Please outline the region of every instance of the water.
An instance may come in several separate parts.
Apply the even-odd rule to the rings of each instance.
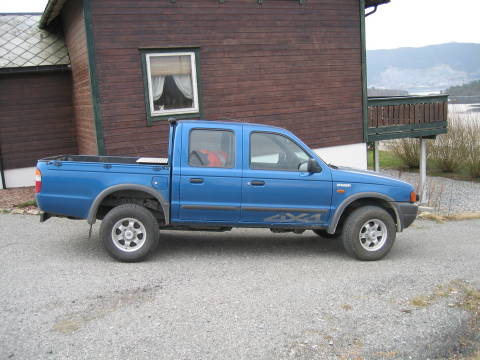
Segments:
[[[435,95],[442,95],[441,92],[443,90],[433,90],[431,89],[427,91],[423,90],[410,90],[412,89],[408,90],[410,95],[426,96]]]
[[[448,104],[448,107],[449,113],[456,113],[468,116],[476,115],[475,118],[480,121],[479,119],[480,117],[480,103],[475,103],[477,104]]]
[[[449,95],[449,110],[451,105],[459,105],[451,110],[455,109],[459,111],[474,112],[480,112],[480,95],[474,96],[459,96]],[[412,95],[423,96],[438,95],[442,95],[441,90],[430,89],[425,91],[426,90],[415,90],[409,89],[409,94]]]

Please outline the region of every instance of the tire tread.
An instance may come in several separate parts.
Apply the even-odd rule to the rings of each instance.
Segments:
[[[115,259],[126,262],[136,262],[144,260],[158,245],[159,237],[159,228],[158,221],[150,211],[144,207],[136,204],[129,203],[116,206],[107,213],[101,224],[100,231],[100,237],[104,246],[110,255]],[[142,221],[146,229],[146,242],[138,251],[126,253],[120,250],[112,243],[111,236],[111,230],[115,223],[122,217],[135,217]]]
[[[377,206],[363,206],[353,211],[348,217],[345,222],[342,233],[342,243],[344,248],[349,255],[360,260],[369,261],[379,260],[388,254],[395,240],[396,234],[396,228],[394,220],[388,212],[382,208]],[[387,240],[383,247],[375,251],[369,252],[361,247],[358,237],[359,227],[363,225],[369,218],[378,218],[384,222],[387,227]]]

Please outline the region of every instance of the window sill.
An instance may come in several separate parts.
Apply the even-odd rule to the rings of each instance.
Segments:
[[[158,115],[154,116],[150,115],[147,115],[147,124],[148,126],[152,126],[155,122],[162,121],[166,121],[169,119],[173,118],[177,120],[193,119],[191,120],[193,120],[202,118],[200,112],[196,112],[194,113],[176,114]]]

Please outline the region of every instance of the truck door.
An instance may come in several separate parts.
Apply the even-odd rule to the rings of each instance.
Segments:
[[[287,134],[252,129],[245,127],[243,140],[244,146],[244,168],[242,182],[242,202],[241,221],[245,223],[259,223],[264,224],[306,226],[327,224],[329,219],[332,191],[331,175],[329,169],[323,164],[319,164],[323,169],[317,173],[306,172],[308,159],[314,157]]]
[[[241,142],[241,125],[233,125],[227,129],[208,125],[200,127],[184,122],[183,127],[179,195],[179,217],[181,222],[218,222],[223,223],[238,222],[240,218],[242,159]]]

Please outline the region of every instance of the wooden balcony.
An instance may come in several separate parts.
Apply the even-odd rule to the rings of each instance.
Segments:
[[[368,98],[368,123],[367,136],[368,142],[391,139],[410,137],[422,137],[426,138],[447,132],[448,102],[448,95],[437,95],[435,96],[416,96],[394,97],[372,97]]]

